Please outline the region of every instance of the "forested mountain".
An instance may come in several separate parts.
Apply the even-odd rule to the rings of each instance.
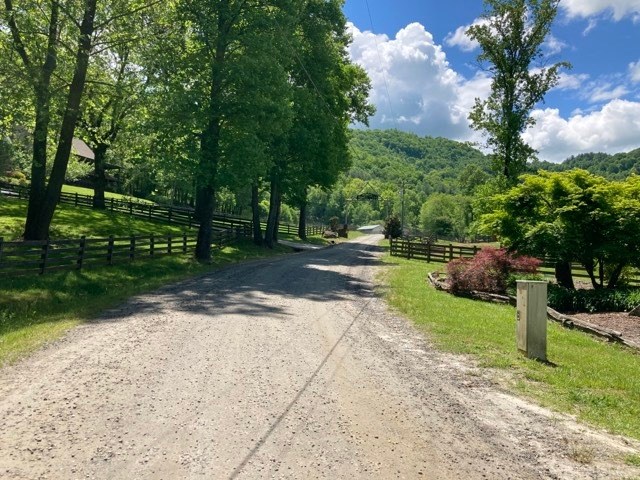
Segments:
[[[424,137],[396,130],[352,130],[350,144],[352,164],[349,170],[329,192],[315,190],[310,193],[309,213],[315,221],[324,221],[332,216],[357,224],[380,221],[391,214],[402,215],[404,203],[405,224],[417,226],[422,205],[434,193],[457,195],[470,193],[474,186],[484,182],[491,174],[490,161],[483,153],[469,145],[443,138]],[[378,195],[378,199],[365,198],[369,194]]]
[[[553,171],[565,171],[577,168],[583,169],[595,174],[609,179],[620,180],[626,179],[630,174],[640,174],[640,148],[626,153],[620,153],[613,155],[600,152],[598,153],[588,153],[572,156],[560,164],[555,164],[548,162],[536,162],[533,166],[534,170],[542,169]]]

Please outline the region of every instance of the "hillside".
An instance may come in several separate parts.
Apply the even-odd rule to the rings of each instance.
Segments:
[[[490,162],[484,154],[470,145],[443,138],[423,137],[410,133],[393,130],[353,130],[350,144],[353,155],[353,164],[348,174],[349,177],[361,179],[367,181],[375,179],[384,182],[398,184],[403,181],[412,183],[416,186],[421,186],[420,190],[427,194],[434,192],[455,192],[458,188],[458,179],[466,166],[475,165],[488,172],[490,168]]]
[[[578,168],[586,170],[609,179],[620,180],[627,178],[630,174],[640,174],[640,148],[629,152],[612,155],[604,153],[588,153],[572,156],[560,164],[555,164],[547,162],[535,162],[534,169],[542,169],[554,171],[566,171],[574,168]]]

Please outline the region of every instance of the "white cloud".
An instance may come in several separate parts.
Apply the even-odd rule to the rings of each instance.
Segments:
[[[480,25],[484,25],[489,22],[485,19],[476,19],[472,24],[458,27],[454,32],[450,32],[445,38],[444,42],[447,46],[460,48],[462,51],[469,52],[479,48],[479,43],[468,36],[466,32],[471,26]]]
[[[580,17],[585,18],[603,14],[608,14],[612,16],[614,20],[618,21],[627,16],[631,16],[635,20],[640,14],[640,0],[561,0],[560,4],[570,18]],[[590,24],[590,28],[593,28],[594,25]]]
[[[602,108],[587,115],[576,113],[568,119],[562,118],[558,110],[550,108],[532,112],[537,123],[525,133],[524,138],[532,147],[539,151],[541,159],[559,162],[571,155],[589,152],[601,152],[614,153],[630,150],[639,146],[640,133],[640,103],[623,100],[613,100]]]
[[[546,53],[550,55],[554,55],[558,54],[568,46],[566,43],[560,40],[553,35],[549,35],[545,41],[543,45],[547,52]]]
[[[352,59],[366,69],[372,81],[371,101],[377,106],[378,112],[371,120],[371,128],[396,128],[421,135],[440,136],[463,141],[481,141],[479,134],[471,129],[467,117],[477,97],[486,98],[490,91],[491,79],[483,72],[478,72],[474,77],[467,79],[452,69],[441,46],[435,44],[433,37],[421,24],[413,23],[404,28],[393,38],[361,30],[349,25],[354,41],[349,50]],[[585,111],[577,109],[566,119],[561,116],[559,110],[551,108],[534,110],[533,116],[538,122],[525,133],[525,140],[541,153],[539,158],[558,162],[574,154],[591,151],[618,152],[640,147],[640,103],[618,99],[629,92],[626,87],[607,81],[591,81],[588,74],[570,74],[563,71],[556,89],[574,92],[597,104]]]
[[[610,83],[592,83],[583,93],[583,97],[591,103],[597,103],[609,101],[623,97],[630,93],[628,89],[623,85],[619,85],[615,86]]]
[[[468,139],[470,135],[467,116],[476,96],[486,96],[490,81],[480,76],[468,82],[451,68],[441,47],[435,43],[432,35],[420,23],[412,23],[398,32],[394,39],[366,31],[362,32],[354,26],[350,25],[353,42],[350,48],[351,58],[366,69],[372,81],[371,99],[379,111],[370,123],[373,128],[396,128],[412,131],[422,135],[442,136],[459,139]]]
[[[631,81],[635,83],[640,83],[640,59],[639,61],[630,63],[629,66],[629,73]]]
[[[582,88],[584,84],[590,77],[588,74],[570,74],[565,72],[561,72],[559,78],[558,84],[556,85],[555,89],[560,90],[578,90]]]

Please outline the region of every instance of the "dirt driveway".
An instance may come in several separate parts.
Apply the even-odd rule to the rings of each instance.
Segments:
[[[622,458],[638,446],[593,431],[501,392],[464,358],[438,353],[407,322],[387,310],[383,302],[374,295],[372,279],[381,268],[376,235],[328,249],[236,266],[138,298],[80,328],[25,361],[0,372],[0,478],[105,479],[256,479],[271,478],[382,479],[405,478],[451,479],[632,478],[640,473],[623,465]]]

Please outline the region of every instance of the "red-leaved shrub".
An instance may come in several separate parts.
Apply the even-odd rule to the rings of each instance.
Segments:
[[[503,249],[486,248],[482,250],[473,258],[462,258],[451,261],[447,266],[448,280],[453,292],[483,291],[493,293],[505,293],[509,276],[515,273],[536,274],[541,263],[539,259],[526,256],[516,256]]]

